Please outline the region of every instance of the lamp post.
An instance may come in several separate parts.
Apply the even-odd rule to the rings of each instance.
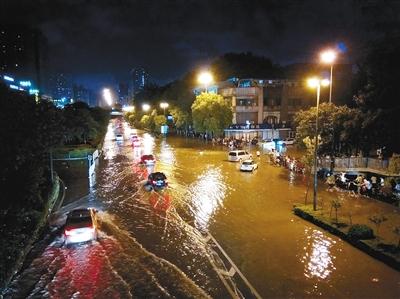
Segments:
[[[314,166],[314,180],[313,201],[313,210],[316,211],[317,207],[317,164],[318,138],[318,134],[319,108],[320,94],[320,90],[321,86],[327,86],[330,84],[329,80],[325,79],[315,78],[310,78],[308,81],[308,85],[312,88],[316,88],[317,90],[316,116],[315,134],[314,155],[314,162],[313,160]]]
[[[332,103],[332,96],[333,70],[333,64],[336,59],[337,53],[333,50],[327,50],[323,52],[322,52],[320,56],[321,60],[322,63],[330,65],[330,84],[329,99],[329,103]]]
[[[165,114],[165,109],[169,107],[169,104],[165,102],[161,102],[163,103],[160,103],[160,107],[164,110],[164,116]]]
[[[207,94],[208,90],[208,85],[213,82],[213,77],[211,73],[209,72],[201,72],[198,77],[198,81],[199,83],[204,85],[205,87],[205,91]]]

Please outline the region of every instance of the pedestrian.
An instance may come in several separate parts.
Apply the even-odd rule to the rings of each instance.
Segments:
[[[258,149],[256,152],[257,157],[259,158],[260,156],[260,151]]]

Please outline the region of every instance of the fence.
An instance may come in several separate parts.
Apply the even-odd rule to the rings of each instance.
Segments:
[[[373,158],[365,157],[350,157],[346,158],[334,158],[334,169],[368,169],[382,171],[388,171],[389,160],[385,160]],[[331,158],[328,158],[320,160],[319,165],[325,168],[330,168],[331,164]]]

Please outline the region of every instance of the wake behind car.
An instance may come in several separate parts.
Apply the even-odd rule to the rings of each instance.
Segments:
[[[89,208],[83,208],[81,209],[75,209],[68,213],[64,230],[65,242],[66,245],[70,244],[77,243],[85,242],[97,239],[97,227],[96,210]]]
[[[168,186],[167,178],[164,173],[160,172],[154,172],[149,175],[148,178],[146,185],[151,191],[151,189],[160,190]]]
[[[258,168],[258,164],[253,161],[255,160],[249,159],[248,160],[244,160],[240,167],[240,171],[247,171],[252,172],[256,169]]]

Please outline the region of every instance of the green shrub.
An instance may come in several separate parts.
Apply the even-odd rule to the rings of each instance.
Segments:
[[[351,239],[360,240],[369,239],[373,239],[374,237],[373,229],[366,225],[354,224],[356,225],[353,225],[349,228],[348,235]]]

